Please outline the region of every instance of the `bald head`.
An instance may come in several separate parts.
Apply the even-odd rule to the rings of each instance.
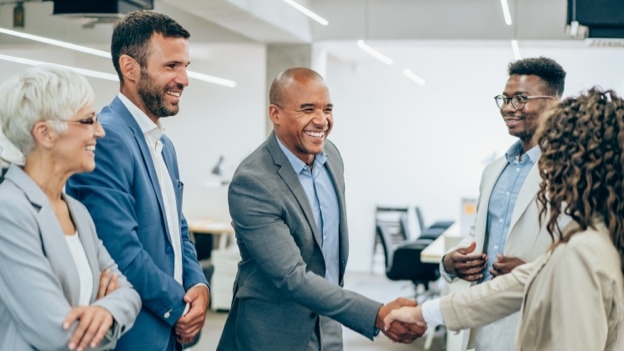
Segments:
[[[269,95],[269,103],[280,106],[284,106],[285,93],[284,93],[290,84],[295,81],[311,81],[315,80],[324,82],[324,78],[314,70],[303,67],[294,67],[296,68],[291,68],[279,73],[273,81],[270,88]]]

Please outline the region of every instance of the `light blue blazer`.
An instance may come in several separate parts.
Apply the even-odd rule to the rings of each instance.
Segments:
[[[36,183],[17,166],[12,165],[0,187],[0,350],[22,351],[39,350],[67,350],[67,346],[76,324],[68,330],[62,330],[62,322],[72,307],[78,306],[80,291],[78,273],[61,227],[46,196]],[[113,326],[96,350],[113,349],[118,338],[132,327],[141,305],[139,296],[120,271],[96,235],[94,224],[84,206],[71,197],[63,195],[83,246],[94,278],[91,305],[103,306],[111,313],[115,321]],[[108,268],[119,277],[120,288],[96,302],[100,273]]]
[[[176,155],[172,142],[165,135],[161,140],[163,144],[162,154],[174,186],[182,244],[183,286],[174,280],[174,253],[167,224],[163,201],[155,167],[144,136],[137,122],[119,98],[115,99],[99,113],[100,120],[106,132],[106,136],[98,140],[95,156],[96,167],[93,172],[77,174],[71,177],[67,184],[67,193],[84,203],[91,213],[100,237],[113,258],[141,296],[142,309],[132,330],[119,340],[116,350],[148,350],[152,351],[173,350],[175,341],[173,327],[182,314],[186,305],[183,299],[187,289],[198,284],[209,285],[197,260],[195,248],[188,235],[188,225],[182,213],[182,202],[183,184],[180,180]]]

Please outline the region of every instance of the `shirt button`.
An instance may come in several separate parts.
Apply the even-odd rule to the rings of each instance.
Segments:
[[[500,218],[499,223],[503,223],[503,219],[501,219]]]
[[[169,311],[164,314],[164,318],[167,319],[170,317],[170,312]]]
[[[498,249],[498,245],[496,245],[495,244],[494,249]]]
[[[509,196],[510,194],[510,192],[506,192],[506,195]]]

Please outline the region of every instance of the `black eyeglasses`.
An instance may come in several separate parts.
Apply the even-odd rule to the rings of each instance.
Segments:
[[[98,123],[98,117],[96,114],[94,117],[84,118],[86,119],[72,120],[66,120],[63,122],[74,124],[90,125],[94,125],[97,121]]]
[[[521,110],[526,104],[529,100],[536,99],[556,99],[552,96],[533,96],[515,95],[511,97],[508,97],[504,95],[496,95],[494,99],[498,108],[501,109],[506,105],[510,103],[517,110]]]

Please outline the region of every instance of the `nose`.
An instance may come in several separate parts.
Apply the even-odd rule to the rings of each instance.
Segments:
[[[176,83],[180,84],[186,87],[187,86],[189,85],[189,81],[188,72],[186,68],[185,68],[181,70],[179,77],[176,78]]]
[[[515,108],[511,102],[512,101],[507,101],[509,102],[504,103],[502,107],[500,109],[501,115],[504,115],[508,113],[513,113],[517,111],[518,109]]]
[[[97,120],[94,126],[94,134],[96,138],[101,138],[105,136],[105,131],[99,120]]]

